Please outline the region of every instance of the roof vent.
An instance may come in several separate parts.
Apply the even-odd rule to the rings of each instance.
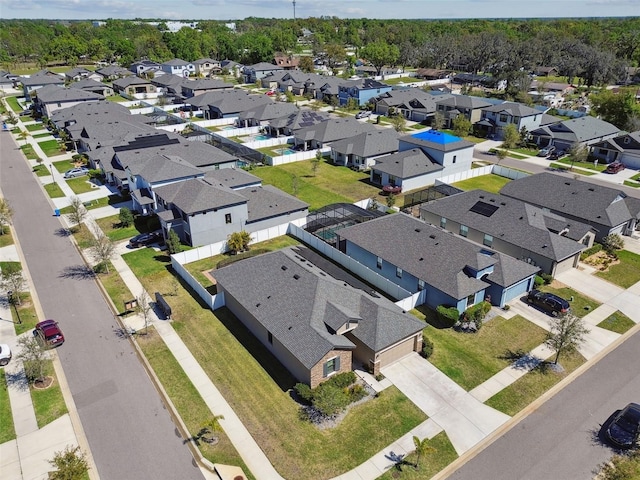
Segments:
[[[564,184],[568,186],[572,184],[569,182],[564,182],[566,183]]]
[[[293,277],[294,279],[298,280],[300,277],[300,275],[298,274],[294,274]]]
[[[483,199],[486,197],[483,195],[479,195],[479,198]]]
[[[504,202],[500,202],[500,205],[505,206],[506,206],[506,203]]]
[[[432,239],[434,239],[437,237],[433,234],[432,234],[428,236]]]
[[[588,190],[594,192],[595,190],[595,189],[591,187],[589,188],[588,189]]]
[[[420,256],[419,261],[423,261],[424,259],[425,258],[421,257]]]
[[[415,232],[420,233],[421,231],[421,229],[420,228],[416,228],[415,231]]]
[[[256,308],[260,307],[261,303],[257,303],[256,306]]]
[[[490,200],[489,198],[489,201],[495,203],[495,199],[491,198]]]

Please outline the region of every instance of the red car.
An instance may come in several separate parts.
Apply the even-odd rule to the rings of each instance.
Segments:
[[[610,173],[614,174],[617,173],[625,168],[624,164],[618,161],[614,161],[608,165],[605,171],[605,173]]]
[[[64,344],[64,336],[56,321],[50,319],[38,323],[35,328],[34,334],[42,343],[45,347],[49,348],[58,346]]]

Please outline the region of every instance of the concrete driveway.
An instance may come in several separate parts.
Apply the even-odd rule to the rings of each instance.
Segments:
[[[432,421],[445,430],[456,451],[460,456],[510,419],[510,417],[487,406],[479,401],[430,363],[421,357],[416,352],[390,366],[382,369],[382,373],[405,395],[430,417]]]

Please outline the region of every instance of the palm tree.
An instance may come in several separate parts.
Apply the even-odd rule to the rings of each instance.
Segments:
[[[428,453],[435,451],[435,448],[431,447],[428,443],[428,439],[426,438],[420,440],[417,436],[413,436],[413,440],[415,448],[416,458],[415,468],[418,469],[419,467],[419,463],[420,457]]]
[[[224,419],[224,416],[220,415],[215,415],[202,425],[202,426],[197,436],[197,440],[202,440],[206,443],[211,443],[209,444],[217,443],[218,437],[213,434],[222,430],[222,428],[219,421]]]
[[[24,140],[24,145],[28,144],[27,143],[27,139],[30,135],[29,131],[23,130],[17,135],[19,137],[17,138]]]

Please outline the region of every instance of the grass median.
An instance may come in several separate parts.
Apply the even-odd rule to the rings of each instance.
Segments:
[[[46,376],[52,379],[51,385],[46,388],[31,387],[31,393],[33,405],[37,420],[38,428],[42,428],[68,412],[61,390],[60,386],[58,381],[51,361],[47,361],[44,372]]]
[[[3,428],[0,428],[0,445],[16,438],[12,412],[9,398],[7,381],[4,369],[0,370],[0,424]]]

